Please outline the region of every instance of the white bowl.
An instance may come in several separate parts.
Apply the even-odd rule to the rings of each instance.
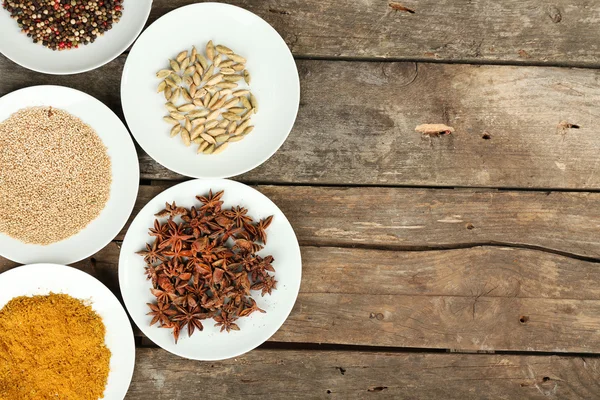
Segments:
[[[95,69],[113,60],[129,47],[141,32],[148,18],[152,5],[152,0],[124,0],[123,6],[124,8],[121,20],[102,36],[97,38],[95,42],[75,49],[62,51],[54,51],[43,46],[39,43],[33,43],[31,39],[21,32],[16,21],[11,18],[8,11],[0,7],[0,52],[13,61],[26,68],[36,71],[51,74],[62,75],[79,73]]]
[[[99,281],[93,277],[79,270],[62,265],[48,264],[36,264],[19,267],[0,274],[0,309],[16,296],[48,295],[50,292],[66,294],[84,301],[90,301],[93,309],[101,317],[106,328],[105,343],[112,353],[108,381],[103,398],[109,400],[124,399],[130,384],[134,368],[135,358],[135,346],[132,328],[126,313],[114,294]]]
[[[219,360],[235,357],[253,349],[269,339],[285,321],[292,309],[298,294],[301,280],[301,258],[299,246],[293,230],[286,217],[273,202],[256,190],[237,182],[226,180],[195,180],[182,183],[166,190],[150,201],[135,218],[129,229],[121,248],[119,263],[119,282],[124,302],[133,320],[147,337],[162,348],[172,353],[189,359],[206,360]],[[200,204],[194,196],[207,194],[210,188],[215,192],[225,190],[223,198],[225,208],[239,205],[248,209],[248,213],[255,221],[270,215],[274,216],[270,226],[267,230],[268,243],[259,255],[273,255],[277,288],[269,295],[261,296],[260,291],[253,291],[253,297],[260,308],[264,309],[266,313],[254,313],[249,317],[241,318],[235,322],[240,326],[240,331],[220,332],[211,318],[203,321],[204,330],[195,332],[190,339],[187,335],[187,331],[182,331],[179,341],[176,345],[171,330],[149,325],[153,317],[146,315],[150,310],[146,304],[155,302],[155,298],[150,291],[152,284],[146,279],[144,258],[134,253],[145,248],[145,244],[152,241],[147,232],[156,218],[154,214],[164,209],[165,202],[175,202],[180,206],[189,207]]]
[[[0,232],[0,255],[19,263],[28,264],[43,262],[62,264],[69,264],[83,259],[95,253],[107,245],[122,229],[130,215],[137,197],[139,182],[139,165],[134,144],[126,128],[116,115],[105,105],[91,96],[71,88],[56,86],[37,86],[18,90],[0,98],[0,122],[5,120],[12,114],[23,108],[37,106],[51,106],[58,109],[62,109],[79,118],[93,128],[105,145],[112,164],[112,182],[109,199],[100,215],[79,233],[65,240],[44,246],[24,243]],[[3,191],[0,186],[0,196]]]
[[[150,26],[140,37],[132,49],[126,61],[121,84],[122,105],[127,122],[136,140],[149,155],[165,167],[183,175],[201,178],[222,178],[235,176],[251,170],[270,158],[285,141],[294,124],[299,106],[300,92],[298,72],[292,55],[284,41],[269,24],[249,11],[231,5],[216,3],[201,3],[180,8],[165,15]],[[259,112],[251,118],[255,130],[243,140],[232,144],[223,152],[217,155],[196,155],[197,146],[185,147],[179,137],[172,139],[169,134],[171,127],[161,119],[166,113],[164,95],[155,91],[160,81],[156,76],[157,71],[168,67],[168,59],[174,58],[178,53],[195,45],[199,51],[204,52],[205,46],[210,39],[216,44],[225,44],[247,59],[247,67],[252,76],[251,89],[259,104]]]

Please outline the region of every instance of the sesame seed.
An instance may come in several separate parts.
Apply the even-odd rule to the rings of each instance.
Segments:
[[[112,179],[110,158],[102,141],[91,127],[78,118],[65,111],[48,107],[36,107],[19,110],[0,124],[0,232],[27,243],[46,245],[66,239],[76,234],[99,216],[109,198]]]

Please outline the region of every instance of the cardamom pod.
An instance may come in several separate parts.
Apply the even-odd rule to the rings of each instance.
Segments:
[[[180,132],[182,128],[180,124],[178,123],[176,126],[175,124],[171,130],[170,135],[172,137],[173,137],[177,136]]]
[[[212,144],[208,146],[203,152],[203,154],[212,154],[214,152],[215,146],[216,145]]]
[[[236,54],[229,54],[228,57],[231,60],[237,63],[245,64],[247,61],[245,58]]]
[[[177,111],[182,112],[189,112],[195,109],[196,108],[193,104],[189,103],[187,103],[177,108]]]
[[[222,54],[229,55],[234,54],[234,52],[229,48],[223,45],[217,45],[216,48],[217,51]]]
[[[179,64],[180,63],[187,57],[188,53],[187,51],[181,51],[176,58],[176,60]]]
[[[181,134],[180,132],[183,141],[186,147],[189,147],[191,144],[191,140],[189,132],[185,129],[182,129]]]
[[[178,62],[174,60],[169,60],[169,61],[172,71],[177,72],[181,71],[180,70],[180,66]]]
[[[206,46],[206,52],[208,60],[213,61],[213,59],[215,55],[215,49],[212,40],[208,42]]]
[[[158,71],[156,75],[158,79],[163,79],[170,75],[173,72],[170,70],[165,69]]]
[[[212,144],[214,144],[216,143],[215,139],[211,136],[205,133],[201,133],[200,136],[201,137],[206,141]]]
[[[214,150],[212,154],[214,155],[218,154],[222,152],[227,148],[228,144],[229,143],[224,143],[219,146],[219,147]]]
[[[205,141],[203,141],[200,145],[197,151],[197,154],[199,154],[203,152],[209,145],[209,143]]]

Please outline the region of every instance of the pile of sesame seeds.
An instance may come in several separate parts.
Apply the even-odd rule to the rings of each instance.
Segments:
[[[122,15],[123,0],[95,0],[91,1],[77,0],[4,0],[2,5],[17,22],[22,31],[36,43],[40,43],[53,50],[62,50],[78,48],[80,44],[86,44],[94,42],[96,38],[112,28],[115,23],[119,22]]]
[[[110,158],[104,145],[94,130],[78,118],[62,110],[45,107],[21,109],[0,124],[0,232],[27,243],[46,245],[60,241],[75,235],[99,216],[109,198],[112,178]]]

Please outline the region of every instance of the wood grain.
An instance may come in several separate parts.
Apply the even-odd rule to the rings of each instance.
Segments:
[[[294,399],[317,398],[354,399],[376,398],[393,399],[528,399],[591,399],[600,396],[599,378],[600,362],[595,358],[544,356],[429,354],[314,351],[257,350],[236,359],[219,362],[198,362],[179,358],[159,349],[138,349],[136,369],[127,399],[185,400],[197,399],[200,392],[205,399],[240,398],[287,398]]]
[[[285,144],[268,162],[238,179],[246,182],[357,185],[479,186],[483,187],[579,189],[600,189],[600,156],[597,128],[600,124],[596,106],[600,101],[600,71],[550,68],[365,62],[360,63],[304,60],[298,62],[302,87],[302,101],[296,125]],[[26,71],[0,56],[0,95],[25,86],[40,84],[61,84],[80,89],[98,98],[120,115],[119,80],[124,61],[122,57],[93,72],[66,77],[56,77]],[[183,179],[180,175],[169,172],[140,151],[141,172],[144,179]],[[443,123],[456,129],[453,135],[429,138],[415,132],[415,127],[427,123]],[[562,120],[577,125],[579,129],[564,129],[558,126]]]
[[[600,349],[600,290],[597,285],[600,275],[598,264],[533,250],[487,247],[453,250],[416,252],[403,252],[322,247],[302,247],[303,273],[300,294],[293,311],[284,325],[270,340],[278,342],[343,344],[352,345],[451,349],[461,351],[481,351],[500,350],[598,353]],[[118,245],[113,243],[90,260],[78,263],[78,267],[97,277],[118,295]],[[14,263],[0,261],[0,271],[14,267]]]
[[[301,244],[323,246],[353,246],[411,250],[418,249],[463,247],[481,244],[501,244],[538,247],[583,257],[600,258],[600,244],[596,239],[600,218],[597,211],[600,207],[600,193],[535,192],[456,189],[450,190],[396,188],[351,188],[296,186],[254,186],[278,205],[290,221]],[[141,185],[132,218],[150,199],[175,183],[163,183],[155,186]],[[116,238],[121,240],[128,225]]]
[[[396,2],[384,0],[340,2],[333,0],[276,0],[272,1],[254,0],[235,0],[227,2],[246,8],[267,20],[282,36],[295,55],[300,57],[351,58],[371,58],[417,60],[428,59],[441,61],[518,63],[523,64],[560,64],[598,67],[600,51],[595,45],[598,37],[597,21],[600,17],[600,5],[586,0],[555,0],[549,3],[537,0],[508,0],[500,3],[493,0],[404,0]],[[155,0],[150,22],[177,7],[198,2],[193,0]],[[414,12],[394,11],[389,3],[397,3]]]

